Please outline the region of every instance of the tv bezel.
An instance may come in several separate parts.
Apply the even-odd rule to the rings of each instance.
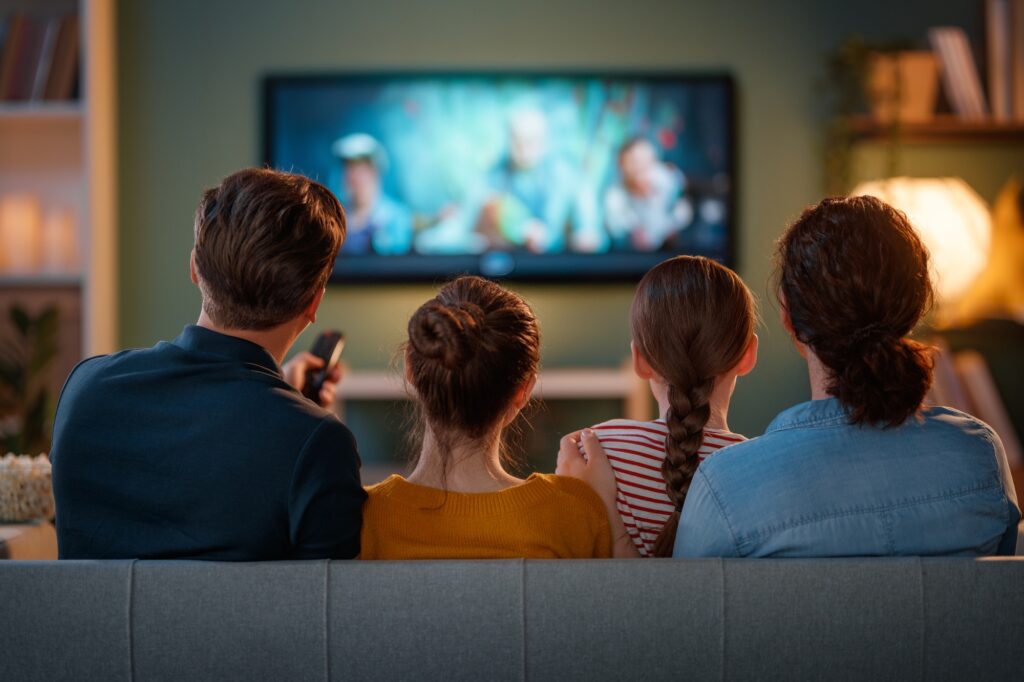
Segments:
[[[387,70],[308,73],[271,73],[263,76],[261,90],[261,164],[274,169],[274,126],[273,95],[276,88],[286,85],[331,85],[345,82],[413,78],[594,78],[603,79],[616,78],[655,81],[718,83],[724,86],[726,101],[726,130],[729,148],[726,155],[730,184],[726,202],[729,218],[726,228],[727,243],[724,257],[716,259],[728,268],[737,269],[739,218],[737,210],[739,181],[736,83],[732,74],[724,71],[628,71],[612,69],[600,71],[548,70]],[[487,254],[374,256],[371,260],[388,259],[387,272],[383,274],[339,272],[336,265],[329,279],[330,284],[402,284],[446,281],[463,274],[474,274],[496,280],[523,283],[591,284],[596,283],[637,282],[647,270],[661,260],[677,255],[706,255],[684,251],[657,251],[640,253],[558,254],[528,254],[512,253],[512,257],[543,258],[549,264],[579,262],[579,265],[553,272],[490,274],[481,270],[480,261]],[[600,267],[587,267],[587,262],[602,263]],[[631,260],[638,264],[630,267]]]

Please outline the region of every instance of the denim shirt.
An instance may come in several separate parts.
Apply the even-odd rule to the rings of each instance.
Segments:
[[[682,511],[674,552],[675,557],[814,557],[912,555],[1013,555],[1015,548],[1019,510],[1002,444],[990,427],[969,415],[944,407],[927,408],[895,428],[850,425],[846,411],[835,398],[802,403],[777,415],[763,436],[720,450],[698,467]]]

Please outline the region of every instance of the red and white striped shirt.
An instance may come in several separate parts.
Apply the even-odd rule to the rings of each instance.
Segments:
[[[616,419],[592,427],[606,452],[617,481],[617,506],[626,529],[640,554],[645,557],[653,556],[654,541],[676,507],[667,495],[661,469],[665,454],[665,443],[669,428],[664,420],[640,421]],[[727,431],[706,428],[702,445],[697,453],[701,461],[719,449],[746,440],[743,436]]]

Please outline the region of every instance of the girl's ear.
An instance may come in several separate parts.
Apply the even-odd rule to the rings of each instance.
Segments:
[[[525,407],[531,398],[538,376],[534,374],[522,385],[516,393],[513,399],[513,403],[517,412]]]
[[[641,380],[649,380],[655,377],[655,373],[647,361],[640,353],[635,343],[632,340],[630,345],[634,372]]]
[[[756,367],[758,354],[759,342],[758,335],[753,334],[744,352],[736,366],[736,376],[744,376],[750,373]]]
[[[405,351],[403,360],[404,364],[404,374],[407,384],[412,385],[413,381],[410,359],[409,358],[409,351],[408,346]]]

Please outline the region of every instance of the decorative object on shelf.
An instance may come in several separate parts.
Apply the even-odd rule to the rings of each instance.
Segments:
[[[850,194],[875,196],[907,214],[929,251],[938,312],[942,314],[963,296],[988,263],[992,240],[992,223],[987,204],[966,182],[958,178],[919,178],[897,177],[884,180],[861,183]]]
[[[53,519],[55,511],[55,506],[52,489],[51,463],[46,455],[30,456],[17,456],[10,453],[0,458],[0,522],[24,522]]]
[[[53,208],[48,210],[43,221],[41,234],[42,248],[42,270],[50,274],[70,274],[78,272],[77,229],[74,212],[68,208]]]
[[[911,45],[906,41],[895,41],[887,43],[868,43],[862,36],[848,37],[828,58],[824,82],[825,97],[830,117],[826,128],[824,145],[825,167],[824,183],[826,193],[833,195],[845,194],[850,185],[850,160],[852,147],[858,133],[853,124],[854,117],[872,111],[889,116],[882,119],[890,141],[890,151],[887,164],[890,175],[895,175],[898,164],[898,146],[901,118],[889,113],[903,113],[903,91],[909,89],[903,83],[907,69],[901,66],[899,55],[910,51]],[[883,100],[876,104],[872,100],[876,97]],[[920,98],[928,93],[915,94]]]
[[[48,451],[50,446],[50,424],[52,417],[47,375],[58,352],[58,330],[59,316],[57,306],[49,306],[34,316],[18,305],[9,309],[9,319],[14,332],[0,335],[0,446],[4,451],[33,452]]]
[[[42,212],[38,197],[30,194],[11,194],[0,197],[0,271],[10,274],[27,274],[36,272],[40,266],[41,248],[40,234],[41,230]]]
[[[931,51],[898,51],[891,53],[876,52],[869,55],[867,78],[865,85],[873,117],[882,124],[929,122],[934,116],[938,92],[938,62]]]
[[[993,206],[992,215],[993,230],[991,254],[987,267],[942,321],[945,325],[962,327],[983,319],[1012,319],[1024,325],[1024,185],[1019,178],[1011,178],[1001,191]]]

